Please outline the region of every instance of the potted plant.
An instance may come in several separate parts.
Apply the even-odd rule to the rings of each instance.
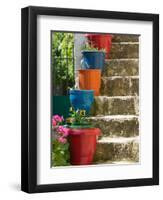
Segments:
[[[87,114],[88,114],[91,108],[92,104],[94,100],[94,91],[92,90],[83,90],[75,89],[71,89],[69,92],[69,96],[71,104],[75,110],[86,110]]]
[[[86,111],[84,110],[76,110],[72,108],[71,108],[70,112],[71,112],[67,127],[68,129],[68,136],[70,155],[70,163],[73,165],[83,165],[92,164],[93,158],[95,153],[97,140],[98,137],[101,133],[100,129],[98,128],[93,127],[89,122],[86,116]]]
[[[90,45],[91,46],[95,48],[98,48],[99,50],[101,49],[105,49],[106,53],[106,57],[107,59],[110,52],[112,43],[112,36],[109,34],[87,34],[84,36],[86,36]]]
[[[81,53],[82,53],[82,57],[83,57],[81,61],[81,68],[84,69],[101,69],[101,71],[104,67],[105,63],[105,50],[98,50],[98,48],[95,48],[91,46],[87,43],[86,44]]]

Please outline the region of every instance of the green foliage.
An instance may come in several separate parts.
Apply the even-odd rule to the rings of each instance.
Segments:
[[[105,49],[101,49],[99,50],[96,46],[95,48],[93,44],[89,44],[88,42],[83,46],[82,50],[85,51],[104,51],[105,53]]]
[[[91,45],[88,43],[87,43],[83,46],[82,50],[84,51],[84,50],[97,51],[98,51],[98,48],[93,47],[93,45]]]
[[[68,118],[69,124],[74,125],[79,125],[81,126],[90,125],[88,120],[86,116],[86,111],[84,110],[75,110],[72,106],[70,109],[70,118]]]
[[[69,147],[69,143],[61,143],[57,140],[54,140],[52,144],[52,166],[65,166],[70,165],[70,158]]]
[[[74,44],[74,34],[72,33],[57,32],[53,32],[52,37],[52,62],[53,70],[52,68],[53,76],[53,84],[56,86],[54,87],[58,86],[59,88],[60,93],[63,89],[63,94],[68,89],[64,87],[72,87],[72,86],[74,82],[74,67],[73,69],[74,62],[73,58]],[[67,83],[68,83],[68,85],[64,84]]]

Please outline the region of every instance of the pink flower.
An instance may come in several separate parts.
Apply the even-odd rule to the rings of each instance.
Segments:
[[[69,133],[67,128],[63,127],[63,136],[66,137],[67,137]]]
[[[57,122],[62,122],[64,120],[63,117],[64,116],[54,115],[52,119],[56,121]]]
[[[52,126],[56,126],[57,124],[57,123],[53,118],[52,120]]]
[[[60,133],[64,132],[63,131],[63,126],[58,126],[57,131]]]
[[[68,135],[68,129],[62,126],[59,126],[57,130],[57,131],[65,137],[69,136]]]
[[[67,139],[63,137],[59,137],[58,140],[59,142],[65,144],[67,141]]]

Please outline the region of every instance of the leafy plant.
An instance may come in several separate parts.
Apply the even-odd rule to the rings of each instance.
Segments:
[[[90,45],[87,41],[87,44],[86,42],[82,49],[83,51],[86,50],[98,51],[98,48],[93,47],[93,45]]]
[[[70,107],[70,116],[67,120],[67,123],[71,125],[76,125],[83,126],[87,125],[90,126],[89,120],[87,119],[86,112],[85,110],[79,110],[81,109],[76,110],[72,107]]]
[[[82,49],[84,52],[84,50],[87,51],[85,50],[92,51],[104,51],[105,53],[105,49],[101,49],[99,50],[96,46],[95,48],[93,43],[90,43],[86,42]]]
[[[53,32],[52,35],[52,65],[53,81],[53,85],[55,88],[56,89],[55,94],[60,95],[65,95],[67,91],[67,87],[70,86],[71,88],[74,83],[74,60],[73,56],[74,52],[74,35],[73,33]]]
[[[52,166],[65,166],[70,164],[70,160],[69,147],[69,143],[62,143],[57,140],[54,140],[52,146]]]

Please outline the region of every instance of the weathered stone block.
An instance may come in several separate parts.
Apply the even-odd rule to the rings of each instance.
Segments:
[[[139,161],[139,142],[137,138],[136,137],[130,138],[111,138],[107,137],[102,139],[97,143],[96,153],[94,159],[96,161],[103,161],[110,160],[112,161],[117,160],[115,161],[127,159],[130,160],[137,162]]]
[[[104,70],[102,74],[102,76],[109,76],[107,77],[112,76],[138,76],[139,74],[139,60],[137,59],[109,59],[111,60],[106,60],[105,62],[105,66]]]
[[[89,119],[92,124],[94,124],[94,126],[100,128],[102,132],[102,138],[103,136],[118,137],[129,137],[138,136],[139,134],[139,118],[136,116],[106,116],[102,117],[92,117]]]
[[[139,79],[137,78],[131,78],[130,81],[131,79],[130,85],[131,83],[130,88],[130,94],[134,96],[135,95],[139,95]]]
[[[137,35],[126,35],[128,34],[122,35],[114,34],[112,38],[112,42],[139,42],[139,36]]]
[[[111,47],[111,52],[110,50],[109,58],[113,59],[114,57],[114,59],[123,58],[139,58],[139,44],[135,43],[137,44],[133,43],[113,43]]]
[[[100,96],[96,96],[91,110],[91,114],[94,116],[107,115],[138,115],[137,97],[114,97]]]
[[[137,77],[104,77],[102,78],[101,89],[101,95],[112,96],[138,96],[139,94],[139,78]]]

